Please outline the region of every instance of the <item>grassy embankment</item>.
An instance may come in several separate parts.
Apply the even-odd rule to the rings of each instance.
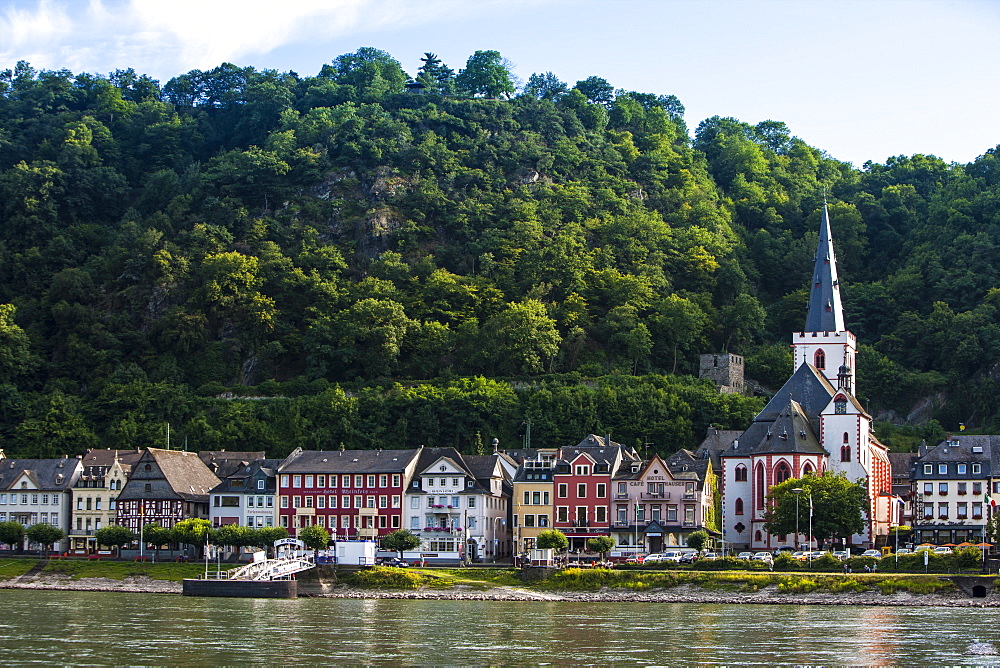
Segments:
[[[154,563],[143,563],[120,561],[95,561],[68,559],[66,560],[51,560],[42,571],[40,575],[67,575],[74,579],[89,578],[105,578],[119,580],[132,576],[147,576],[152,579],[178,582],[185,578],[193,578],[204,572],[204,563],[176,563],[172,562]],[[25,573],[38,563],[37,558],[10,558],[0,559],[0,580],[8,580]]]
[[[340,571],[338,581],[348,586],[363,589],[428,589],[445,590],[457,588],[484,590],[496,587],[516,587],[550,591],[596,592],[604,589],[639,592],[693,585],[707,591],[751,593],[773,586],[781,593],[828,593],[879,592],[887,594],[903,591],[919,594],[947,593],[955,590],[955,585],[934,575],[902,574],[856,574],[717,571],[655,571],[567,568],[542,581],[527,583],[520,580],[514,568],[475,568],[461,569],[376,567],[357,571]],[[123,579],[130,576],[146,576],[158,580],[178,581],[199,576],[205,567],[199,563],[144,563],[108,561],[56,560],[48,562],[42,574],[68,575],[74,579],[89,578]],[[0,580],[8,580],[25,573],[38,562],[33,558],[0,558]]]

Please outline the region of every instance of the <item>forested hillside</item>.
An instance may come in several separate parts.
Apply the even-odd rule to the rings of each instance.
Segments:
[[[859,395],[876,412],[904,417],[923,399],[927,433],[959,424],[997,430],[996,364],[1000,358],[1000,266],[993,260],[1000,233],[1000,162],[995,148],[970,165],[949,165],[931,156],[900,157],[856,169],[797,139],[781,121],[749,125],[724,116],[705,120],[690,134],[680,100],[669,94],[622,91],[595,75],[570,87],[549,73],[533,75],[518,92],[498,52],[477,51],[458,73],[429,53],[412,79],[388,53],[368,48],[338,57],[314,76],[224,65],[158,82],[127,69],[105,76],[34,70],[25,62],[0,75],[0,442],[8,455],[53,456],[98,447],[162,446],[169,421],[174,447],[262,449],[277,457],[295,448],[454,446],[470,452],[495,437],[513,447],[530,421],[533,445],[563,445],[594,432],[668,453],[697,443],[707,425],[742,428],[762,404],[760,399],[718,395],[710,384],[696,381],[698,353],[727,350],[747,355],[748,375],[773,389],[790,373],[789,333],[801,327],[822,202],[828,200],[850,328],[860,337]]]

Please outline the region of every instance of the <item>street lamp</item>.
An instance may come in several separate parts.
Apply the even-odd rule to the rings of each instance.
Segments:
[[[801,494],[804,490],[803,488],[793,488],[791,492],[795,493],[796,505],[796,527],[795,542],[796,544],[795,549],[798,550],[799,530],[799,498]]]

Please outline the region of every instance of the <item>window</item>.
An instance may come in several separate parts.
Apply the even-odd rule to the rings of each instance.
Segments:
[[[981,464],[977,463],[973,463],[972,466],[972,473],[975,475],[981,474]]]
[[[392,515],[391,518],[390,525],[392,529],[400,529],[400,515]]]
[[[636,519],[637,522],[645,522],[645,509],[646,509],[645,505],[637,505],[635,509]]]
[[[967,472],[967,465],[964,463],[958,463],[957,466],[957,474],[960,475],[965,475]]]
[[[316,522],[318,526],[325,527],[325,516],[320,515],[316,518],[317,522]]]
[[[577,488],[577,498],[586,498],[587,494],[587,487],[586,483],[578,483]]]
[[[535,491],[531,493],[532,499],[532,503],[536,505],[541,504],[541,491]]]
[[[379,487],[387,487],[388,485],[388,474],[380,474],[379,477]]]
[[[447,486],[447,479],[445,478],[440,478],[439,481],[440,486],[445,487]]]
[[[939,495],[946,495],[948,492],[948,483],[939,483],[939,487],[938,491]]]
[[[812,474],[814,469],[813,468],[812,464],[808,462],[806,462],[803,467],[803,475],[807,475]]]
[[[619,482],[618,485],[618,492],[617,492],[619,496],[627,496],[627,484],[623,482]]]
[[[932,495],[933,493],[933,483],[927,482],[928,483],[924,483],[923,489],[923,493],[926,495]]]
[[[924,519],[933,519],[934,511],[934,503],[927,503],[924,507]]]
[[[958,495],[967,495],[967,483],[963,482],[959,482],[957,485],[957,491]]]
[[[429,478],[427,479],[428,485],[428,487],[432,487],[435,486],[435,479],[433,478]]]
[[[957,519],[962,520],[967,518],[967,503],[956,503],[956,511]]]
[[[735,515],[744,515],[744,503],[742,498],[737,498],[735,502],[734,511]]]
[[[326,488],[326,475],[317,475],[316,480],[316,484],[317,488]]]
[[[789,466],[784,462],[780,462],[775,470],[775,478],[778,485],[791,477],[791,472]]]
[[[758,463],[755,470],[755,488],[756,506],[759,510],[764,508],[765,478],[763,463]]]
[[[523,519],[524,521],[523,527],[535,527],[535,515],[524,515]]]
[[[354,488],[360,488],[364,486],[364,475],[354,475]]]
[[[305,478],[305,487],[308,488],[313,488],[314,486],[314,476],[312,475],[306,475]]]
[[[973,503],[972,506],[973,519],[982,519],[982,515],[983,503]]]
[[[365,508],[376,508],[376,499],[375,495],[365,496]]]
[[[391,507],[396,509],[401,508],[401,495],[392,495],[391,500]]]
[[[304,508],[314,508],[314,498],[311,494],[304,497]]]
[[[286,510],[289,506],[288,502],[289,500],[287,496],[282,495],[280,498],[281,498],[281,502],[280,507]]]
[[[468,505],[467,507],[471,509],[476,507],[476,498],[472,496],[468,497]]]
[[[257,489],[260,490],[264,490],[265,488],[265,480],[261,479],[257,481]]]
[[[363,499],[361,495],[355,495],[353,498],[353,507],[356,508],[361,508]]]
[[[301,496],[293,496],[292,499],[292,507],[297,509],[301,507]],[[225,505],[225,500],[224,498],[223,502]]]
[[[818,369],[825,369],[825,355],[824,350],[820,349],[815,352],[814,358],[814,366]]]
[[[601,523],[607,523],[607,508],[604,506],[598,506],[595,510],[595,518],[596,522]]]
[[[398,474],[393,474],[392,479],[392,486],[395,487],[399,487],[401,484],[401,476]]]
[[[460,479],[456,478],[452,478],[452,486],[456,488],[460,486]]]
[[[981,495],[982,493],[982,483],[980,482],[974,482],[973,485],[973,492],[972,490],[973,495]]]
[[[933,474],[933,465],[931,464],[925,464],[924,467],[924,473],[925,475],[929,475]]]
[[[376,476],[374,475],[368,475],[367,478],[367,487],[370,488],[374,488],[376,485]]]
[[[948,503],[938,503],[938,515],[939,519],[948,519],[949,515]]]
[[[542,497],[543,495],[543,504],[545,505],[549,505],[550,501],[550,492],[546,491],[544,491]]]
[[[413,509],[417,509],[420,507],[419,504],[419,497],[413,496],[411,498],[410,508]]]
[[[557,494],[558,498],[568,498],[568,485],[564,483],[560,483],[558,486],[558,492]]]
[[[351,497],[347,495],[341,495],[341,507],[346,509],[351,507],[350,501]]]
[[[946,463],[942,463],[938,465],[938,474],[943,475],[947,475],[948,471],[948,468]]]
[[[419,523],[419,517],[411,517],[410,525],[410,529],[417,532],[420,528]]]
[[[301,487],[302,477],[301,475],[293,475],[292,478],[292,486],[295,488],[299,488]]]
[[[734,475],[734,480],[738,482],[743,482],[747,481],[747,468],[741,464],[736,467]]]
[[[557,516],[556,521],[562,523],[568,523],[568,507],[564,506],[560,506],[556,508],[556,512]]]
[[[83,510],[83,497],[78,497],[77,500],[77,510]]]
[[[694,506],[685,506],[684,515],[684,522],[685,526],[693,526],[695,522],[695,510]]]
[[[841,462],[851,462],[851,446],[847,445],[842,446],[840,451],[841,455]]]
[[[326,497],[322,495],[318,495],[316,498],[316,507],[321,509],[325,509],[326,501]]]
[[[378,500],[378,506],[380,509],[384,509],[388,508],[388,495],[379,495]]]
[[[596,494],[597,498],[606,498],[607,494],[606,493],[606,483],[598,483],[596,486]]]
[[[351,486],[351,476],[349,475],[343,475],[342,478],[342,487],[345,488],[350,488]]]

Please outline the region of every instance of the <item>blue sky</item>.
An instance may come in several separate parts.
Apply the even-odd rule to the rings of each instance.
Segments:
[[[497,49],[515,66],[515,74],[525,81],[531,73],[550,71],[569,84],[592,75],[602,76],[618,88],[678,96],[687,108],[686,119],[693,132],[701,120],[717,114],[753,123],[770,118],[788,123],[792,133],[833,156],[859,166],[867,160],[882,162],[891,155],[934,154],[950,162],[968,162],[1000,142],[1000,0],[728,0],[138,0],[0,0],[0,70],[25,59],[37,68],[107,73],[128,66],[164,82],[193,68],[208,69],[226,61],[311,75],[338,55],[369,45],[390,52],[413,75],[425,50],[435,52],[456,71],[476,49]]]

